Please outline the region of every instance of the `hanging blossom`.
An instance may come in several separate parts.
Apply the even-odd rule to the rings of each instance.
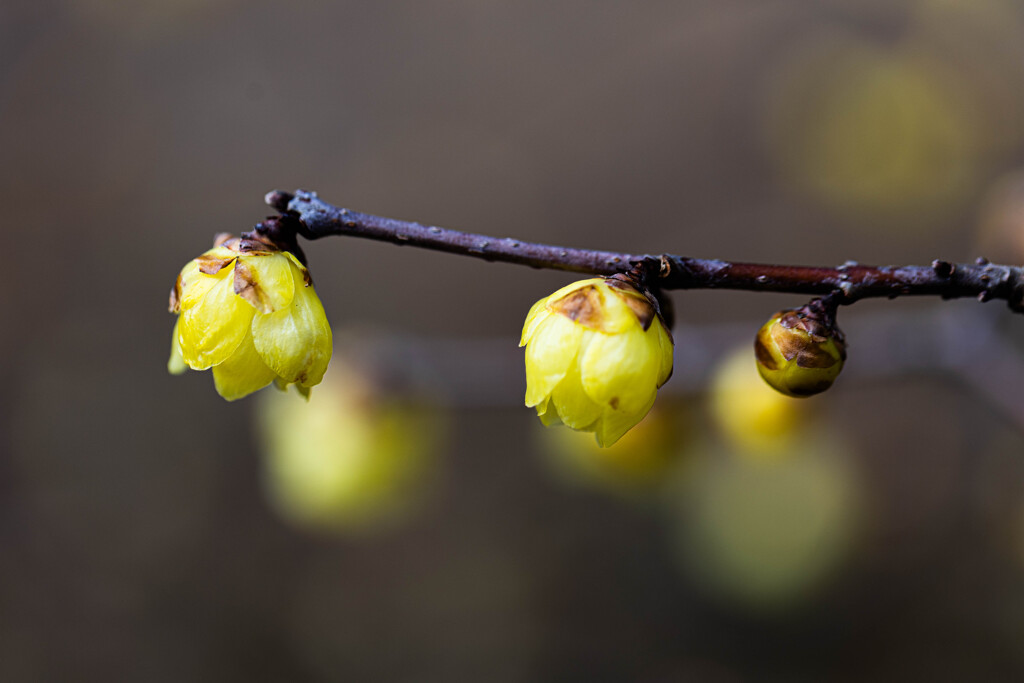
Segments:
[[[672,370],[673,342],[653,297],[640,291],[623,277],[587,279],[573,283],[540,300],[531,308],[524,325],[520,346],[526,346],[525,360],[527,381],[526,406],[535,408],[544,425],[564,424],[575,430],[593,432],[602,447],[613,444],[648,413],[654,402],[658,388],[668,380]]]
[[[211,369],[216,389],[221,396],[230,401],[246,396],[274,382],[282,389],[293,383],[308,398],[310,388],[322,380],[332,354],[332,334],[322,305],[313,286],[308,270],[294,254],[280,249],[271,241],[249,233],[241,239],[227,235],[218,236],[214,247],[186,265],[180,273],[170,295],[170,311],[179,314],[172,336],[172,345],[168,368],[171,373]]]

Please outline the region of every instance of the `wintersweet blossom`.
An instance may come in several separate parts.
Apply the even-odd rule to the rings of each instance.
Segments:
[[[333,352],[331,329],[306,267],[290,252],[280,250],[267,240],[241,239],[220,235],[213,248],[187,264],[180,273],[170,295],[170,311],[180,314],[172,335],[172,347],[167,369],[175,375],[190,368],[194,370],[212,369],[216,390],[228,401],[243,397],[275,382],[282,388],[293,382],[307,397],[310,388],[321,381]]]
[[[544,425],[564,424],[575,430],[593,432],[602,447],[613,444],[648,413],[655,399],[658,388],[668,380],[672,370],[673,342],[653,300],[621,278],[594,278],[573,283],[540,300],[531,308],[524,325],[520,346],[526,346],[525,358],[527,381],[526,406],[535,408]]]

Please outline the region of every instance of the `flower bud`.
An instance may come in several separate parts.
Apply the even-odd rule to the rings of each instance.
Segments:
[[[822,306],[816,304],[819,300],[802,308],[777,312],[759,331],[754,344],[758,371],[768,384],[783,394],[794,397],[807,397],[821,392],[829,388],[841,371],[846,355],[844,338],[840,330],[835,326],[831,316],[822,312]]]
[[[673,345],[669,332],[659,314],[657,301],[622,278],[596,278],[576,282],[537,302],[527,315],[520,346],[526,346],[525,358],[527,379],[526,406],[535,408],[544,425],[564,424],[575,430],[594,432],[600,446],[610,446],[644,417],[653,405],[657,390],[671,375]]]
[[[274,382],[282,387],[294,382],[307,397],[310,388],[321,381],[331,356],[331,331],[307,270],[296,256],[251,233],[243,239],[219,236],[214,247],[183,267],[171,292],[170,311],[180,314],[172,335],[172,348],[168,368],[172,374],[179,374],[189,368],[196,370],[212,369],[216,389],[226,400],[236,400]]]

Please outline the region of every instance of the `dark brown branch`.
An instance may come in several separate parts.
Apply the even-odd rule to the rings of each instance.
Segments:
[[[1024,310],[1024,275],[1021,267],[990,264],[982,258],[973,264],[955,264],[938,260],[927,266],[870,266],[848,263],[834,268],[740,263],[683,257],[669,254],[651,255],[577,249],[463,232],[356,212],[325,203],[315,193],[299,190],[293,195],[278,190],[267,194],[266,202],[284,215],[298,219],[294,230],[309,240],[334,235],[355,236],[503,262],[596,275],[609,275],[627,271],[639,264],[650,269],[661,289],[726,289],[796,293],[816,295],[834,294],[836,302],[845,305],[864,298],[910,296],[938,296],[945,298],[977,297],[981,300],[1004,299],[1014,311]]]
[[[294,196],[278,191],[267,194],[266,202],[279,211],[297,216],[301,222],[298,233],[310,240],[332,235],[343,235],[360,237],[475,257],[490,261],[498,261],[535,267],[604,275],[610,275],[627,271],[638,262],[656,257],[611,252],[576,249],[468,233],[366,214],[332,206],[319,199],[316,194],[299,190]]]
[[[939,296],[945,299],[975,297],[983,301],[1005,299],[1014,310],[1020,311],[1024,284],[1021,267],[995,265],[981,259],[974,264],[955,264],[936,260],[931,266],[869,266],[851,263],[836,267],[812,267],[722,262],[666,255],[663,259],[661,286],[666,289],[713,288],[801,293],[823,295],[835,291],[838,303],[848,304],[863,298],[910,296]]]

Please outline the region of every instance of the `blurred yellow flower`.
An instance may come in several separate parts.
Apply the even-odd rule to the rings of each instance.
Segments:
[[[799,451],[799,444],[794,444],[793,434],[800,426],[806,404],[770,388],[762,379],[752,360],[749,347],[745,345],[727,356],[716,368],[710,386],[710,410],[714,421],[733,446],[743,453],[759,458],[785,457]]]
[[[618,279],[594,278],[573,283],[540,300],[531,308],[524,325],[520,346],[526,346],[525,360],[527,380],[526,406],[535,408],[544,425],[564,424],[575,430],[594,432],[600,446],[610,446],[645,416],[653,404],[658,389],[671,375],[673,342],[652,301],[628,283]]]
[[[863,229],[883,229],[887,238],[897,239],[941,227],[968,202],[1005,142],[986,150],[1003,106],[992,106],[983,91],[987,81],[1003,84],[1001,90],[1011,93],[1014,81],[989,68],[974,74],[962,71],[968,60],[959,56],[950,58],[950,47],[933,44],[925,32],[908,31],[906,38],[884,46],[857,36],[826,29],[794,42],[789,55],[770,68],[763,124],[768,150],[785,183]],[[965,14],[979,14],[973,3],[965,3]]]
[[[218,393],[227,400],[235,400],[258,390],[275,381],[283,388],[291,383],[297,384],[299,391],[308,396],[309,388],[321,382],[332,353],[331,330],[307,270],[295,256],[266,242],[220,236],[213,248],[187,264],[178,276],[170,298],[170,311],[181,314],[174,328],[168,371],[177,375],[187,369],[204,370],[211,368]]]
[[[680,401],[673,401],[671,397],[663,397],[644,418],[612,446],[602,448],[586,433],[567,430],[554,430],[538,427],[538,444],[553,475],[570,484],[583,486],[637,501],[649,500],[662,489],[668,475],[684,462],[690,434],[690,426],[687,419],[691,412]],[[762,384],[765,391],[775,394]]]
[[[265,492],[276,509],[287,522],[311,531],[342,534],[379,532],[408,520],[418,511],[430,489],[447,418],[432,396],[429,401],[416,394],[391,394],[374,375],[367,359],[341,353],[333,362],[318,391],[318,400],[305,406],[276,392],[264,394],[256,404],[258,419],[264,438],[259,442],[264,454]]]
[[[730,600],[738,607],[755,612],[781,611],[816,597],[852,557],[861,538],[865,508],[864,491],[855,455],[841,433],[812,427],[802,432],[804,448],[793,447],[790,457],[768,460],[711,444],[692,453],[692,466],[686,478],[670,479],[666,497],[676,557],[688,576],[710,595]]]

